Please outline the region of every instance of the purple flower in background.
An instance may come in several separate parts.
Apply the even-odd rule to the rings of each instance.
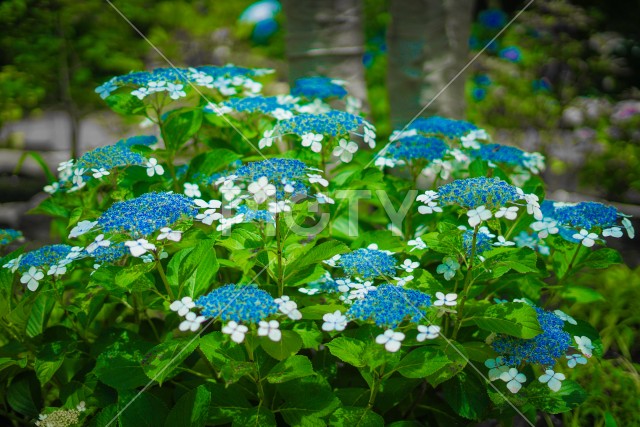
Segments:
[[[500,57],[511,62],[517,63],[518,62],[522,59],[522,55],[520,49],[514,46],[510,46],[501,50],[499,54]]]

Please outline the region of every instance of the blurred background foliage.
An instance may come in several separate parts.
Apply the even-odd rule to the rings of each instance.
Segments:
[[[636,17],[640,16],[640,0],[617,2],[602,0],[560,1],[537,1],[497,38],[499,32],[527,2],[521,1],[475,1],[468,59],[486,47],[463,76],[467,119],[489,130],[500,142],[542,152],[549,156],[545,180],[556,190],[576,192],[623,204],[622,211],[640,206],[640,28]],[[68,115],[72,130],[69,145],[76,152],[79,122],[103,105],[93,89],[114,75],[169,65],[103,0],[4,0],[0,5],[0,24],[4,30],[0,43],[0,127],[17,120],[33,118],[49,110],[62,110]],[[281,4],[274,0],[218,2],[206,0],[129,0],[113,2],[176,66],[232,63],[249,67],[271,67],[277,72],[266,92],[286,93],[289,67],[286,53],[288,24]],[[622,266],[603,273],[585,275],[575,281],[584,291],[576,293],[574,305],[562,308],[575,317],[584,318],[601,331],[607,359],[573,372],[591,394],[590,400],[578,410],[564,416],[565,425],[639,426],[640,378],[638,374],[640,347],[636,338],[640,322],[640,314],[635,306],[640,299],[640,270]],[[388,73],[387,31],[391,21],[390,0],[363,0],[361,13],[364,42],[362,58],[369,114],[383,140],[392,132],[387,77]],[[638,264],[638,251],[622,251],[628,264]],[[0,141],[0,147],[12,148],[10,141]]]

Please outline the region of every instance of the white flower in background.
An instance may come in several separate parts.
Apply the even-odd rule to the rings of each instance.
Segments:
[[[104,238],[104,234],[97,235],[93,242],[86,247],[86,252],[90,254],[100,247],[109,247],[111,242],[109,240],[105,240]]]
[[[614,227],[608,228],[603,230],[602,235],[605,237],[610,237],[619,238],[623,236],[623,235],[621,227],[615,226]]]
[[[259,336],[266,336],[272,341],[277,342],[281,340],[282,334],[281,330],[279,328],[279,322],[276,320],[271,320],[269,321],[260,321],[259,323],[258,332],[257,330]]]
[[[332,109],[318,97],[314,101],[306,105],[300,106],[298,107],[298,111],[301,113],[316,114],[320,114],[328,112]]]
[[[314,288],[299,288],[298,291],[304,294],[311,296],[316,294],[320,292],[320,289]]]
[[[488,373],[489,380],[492,381],[499,379],[503,372],[508,372],[509,368],[505,363],[503,357],[498,357],[495,359],[489,359],[484,362],[485,366],[490,369]]]
[[[394,280],[396,280],[396,285],[399,286],[403,287],[404,286],[409,282],[414,279],[414,276],[413,275],[409,275],[401,278],[399,277],[394,277]]]
[[[425,193],[417,196],[416,200],[423,203],[428,203],[435,200],[439,198],[439,194],[438,193],[434,191],[428,190],[429,191],[425,191]]]
[[[503,247],[514,246],[515,244],[515,243],[511,241],[507,241],[503,236],[498,236],[498,241],[492,244],[495,246],[505,246]]]
[[[420,263],[409,259],[406,259],[400,267],[402,269],[409,273],[413,272],[414,270],[420,266]]]
[[[399,163],[395,159],[382,157],[380,156],[381,157],[377,157],[375,161],[375,165],[379,167],[394,167]]]
[[[478,225],[482,222],[491,218],[493,214],[483,206],[478,206],[477,208],[467,211],[468,222],[471,227],[474,227]]]
[[[622,224],[624,227],[626,231],[629,238],[633,239],[635,236],[635,231],[633,226],[630,220],[626,217],[625,216],[622,220]]]
[[[74,159],[70,159],[70,160],[59,163],[58,168],[57,166],[57,171],[61,171],[60,172],[69,170],[73,167],[74,161]]]
[[[375,142],[376,135],[375,132],[375,128],[372,127],[374,126],[369,125],[365,125],[364,128],[364,133],[363,138],[365,143],[368,144],[371,149],[374,149],[376,145]]]
[[[22,275],[20,281],[22,284],[26,284],[28,289],[32,291],[37,290],[39,283],[44,277],[44,272],[40,271],[34,267],[30,267],[30,269]]]
[[[207,202],[201,199],[195,199],[194,202],[199,208],[204,209],[216,209],[220,208],[222,204],[221,201],[217,200],[211,200]]]
[[[54,275],[56,276],[61,275],[66,273],[67,269],[65,264],[60,263],[55,265],[50,266],[49,271],[48,269],[47,275]]]
[[[534,194],[524,194],[521,189],[518,188],[518,192],[525,201],[527,205],[527,213],[534,216],[536,220],[540,221],[543,219],[543,215],[540,209],[539,198]]]
[[[432,304],[435,306],[455,306],[457,303],[457,299],[458,295],[455,293],[447,293],[446,295],[442,292],[436,292],[436,296],[437,300]]]
[[[193,301],[191,297],[186,296],[179,300],[173,301],[170,306],[170,310],[176,312],[180,316],[184,316],[189,313],[191,309],[195,307],[195,303]]]
[[[222,185],[219,190],[223,196],[225,200],[230,201],[236,198],[241,192],[241,187],[237,185],[231,180],[227,180]]]
[[[267,130],[263,132],[263,137],[259,140],[258,145],[259,149],[263,149],[267,147],[271,147],[275,139],[273,136],[274,132],[274,130]]]
[[[153,81],[148,83],[148,88],[151,93],[160,92],[167,90],[166,83],[168,82],[164,81]]]
[[[577,321],[574,318],[560,310],[555,310],[554,313],[558,318],[573,325],[577,325]]]
[[[348,322],[346,317],[338,309],[333,313],[327,313],[323,315],[323,320],[324,322],[322,326],[322,331],[343,331],[346,327]]]
[[[218,212],[215,211],[215,209],[209,209],[207,210],[206,210],[202,213],[196,215],[196,219],[200,220],[203,223],[207,225],[211,225],[215,221],[220,220],[221,224],[224,219],[222,214]]]
[[[43,189],[43,191],[49,194],[53,194],[58,190],[60,186],[58,182],[53,182],[49,185],[46,185]]]
[[[288,296],[284,295],[283,296],[274,300],[277,305],[278,303],[278,308],[280,312],[286,315],[293,320],[301,320],[302,316],[301,312],[297,308],[297,304],[294,300],[293,302]]]
[[[573,354],[569,355],[566,355],[567,360],[568,358],[567,364],[569,368],[574,368],[578,364],[586,365],[587,363],[587,359],[581,354]]]
[[[288,110],[281,108],[275,108],[271,113],[272,116],[276,119],[280,121],[281,120],[287,120],[293,118],[294,116],[292,112]]]
[[[217,231],[224,231],[231,228],[232,226],[243,222],[244,218],[244,214],[240,214],[230,218],[220,218],[220,220],[219,224],[216,228]]]
[[[148,88],[144,87],[141,87],[131,92],[131,95],[136,96],[139,100],[143,100],[144,98],[152,93]]]
[[[418,325],[417,329],[419,333],[417,334],[416,339],[418,342],[422,342],[428,339],[430,340],[438,337],[440,333],[441,329],[438,325]]]
[[[133,241],[126,241],[125,244],[129,249],[132,256],[139,257],[149,251],[155,251],[156,247],[145,239],[140,239]]]
[[[515,220],[517,217],[517,213],[519,209],[518,207],[514,206],[510,207],[500,207],[498,211],[499,212],[494,213],[496,218],[501,218],[503,217],[508,220]]]
[[[104,168],[93,168],[90,170],[94,173],[92,175],[95,179],[99,179],[110,174],[111,173]]]
[[[545,373],[538,378],[539,382],[547,384],[552,391],[556,392],[560,390],[562,383],[560,382],[566,379],[565,375],[561,373],[557,373],[550,369],[547,369]]]
[[[574,234],[572,237],[577,240],[581,241],[581,244],[586,247],[590,247],[594,246],[595,242],[598,237],[599,236],[595,233],[591,233],[589,232],[585,229],[581,229],[579,233]]]
[[[238,323],[234,321],[230,321],[220,330],[225,334],[231,335],[231,340],[239,344],[244,341],[245,335],[248,331],[248,327],[244,325]]]
[[[497,237],[490,231],[488,227],[484,226],[480,227],[479,226],[478,232],[484,234],[490,238],[493,238]],[[466,227],[463,229],[466,230]],[[459,227],[463,227],[465,226],[461,226]]]
[[[522,388],[522,383],[526,382],[526,376],[523,374],[518,372],[517,368],[511,368],[507,371],[503,372],[500,376],[501,380],[507,383],[507,388],[514,394],[518,392]]]
[[[192,197],[190,198],[197,197],[201,197],[201,193],[197,184],[191,183],[184,183],[184,194],[188,197]]]
[[[268,211],[271,213],[277,214],[283,212],[289,212],[291,211],[291,207],[288,201],[279,201],[277,202],[270,202],[268,205]]]
[[[583,336],[577,337],[579,336],[574,336],[574,340],[575,340],[579,350],[584,356],[588,358],[592,357],[594,347],[589,337]]]
[[[69,238],[75,238],[86,233],[90,231],[98,224],[97,221],[89,221],[85,220],[81,221],[70,231]]]
[[[310,183],[317,183],[324,187],[328,187],[329,183],[322,175],[318,174],[307,174]]]
[[[83,173],[84,175],[85,169],[83,168],[79,168],[75,170],[74,170],[73,174],[72,183],[77,186],[83,186],[84,182]]]
[[[74,246],[76,247],[72,247],[70,252],[69,252],[65,258],[67,260],[71,261],[77,258],[81,255],[84,248],[79,246]]]
[[[430,214],[434,212],[442,212],[442,208],[437,205],[437,202],[433,201],[430,201],[426,203],[425,204],[418,207],[418,212],[421,214]]]
[[[185,331],[190,330],[193,332],[197,331],[200,327],[201,323],[207,320],[204,316],[197,316],[196,313],[188,312],[185,317],[185,320],[180,323],[179,328],[180,331]]]
[[[340,256],[342,255],[338,254],[327,260],[321,261],[324,263],[332,267],[334,267],[336,266],[336,262],[342,257]]]
[[[181,240],[182,236],[182,231],[172,230],[172,229],[168,227],[164,227],[160,229],[160,233],[157,238],[157,240],[163,240],[165,239],[173,241],[178,242]]]
[[[248,191],[252,194],[254,199],[256,203],[260,204],[267,200],[267,198],[276,195],[276,187],[272,184],[269,183],[267,177],[263,176],[256,181],[251,183],[248,187]]]
[[[157,159],[153,158],[151,158],[146,162],[145,166],[146,168],[146,172],[149,177],[152,177],[157,174],[159,176],[163,175],[164,173],[164,168],[160,165],[158,163]]]
[[[415,239],[411,240],[410,240],[406,243],[413,248],[410,251],[412,251],[418,249],[418,250],[422,250],[427,249],[427,245],[426,244],[421,238],[422,237],[416,237]]]
[[[80,412],[84,412],[86,409],[86,405],[84,401],[81,401],[76,407],[76,409]]]
[[[184,86],[183,84],[178,84],[168,83],[167,86],[167,90],[171,99],[176,100],[182,97],[186,97],[186,92],[183,90]]]
[[[546,238],[551,234],[555,234],[559,233],[559,229],[557,226],[558,224],[556,220],[545,218],[541,221],[532,222],[531,227],[533,230],[538,232],[538,237],[542,239]]]
[[[24,255],[22,253],[21,255],[14,259],[10,260],[5,264],[4,263],[3,268],[7,268],[11,270],[12,273],[16,273],[15,272],[19,266],[20,262],[22,259]]]
[[[345,163],[349,163],[353,159],[353,155],[358,151],[358,146],[355,142],[344,139],[340,139],[338,146],[335,147],[333,151],[333,156],[339,157],[341,161]]]
[[[386,350],[390,352],[396,352],[400,349],[402,341],[405,339],[405,334],[401,332],[395,332],[391,329],[387,329],[381,334],[376,337],[375,342],[378,344],[384,345]]]
[[[313,152],[318,153],[322,152],[322,146],[321,142],[323,139],[323,135],[321,134],[307,133],[302,136],[302,140],[301,145],[304,147],[310,147]]]
[[[315,196],[318,203],[321,204],[333,204],[335,203],[334,199],[330,198],[330,197],[322,193],[317,193]]]

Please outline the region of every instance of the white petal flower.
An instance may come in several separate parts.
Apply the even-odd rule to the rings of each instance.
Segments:
[[[155,251],[156,247],[145,239],[140,239],[133,241],[126,241],[125,244],[129,249],[132,256],[139,257],[149,251]]]
[[[211,225],[214,221],[219,220],[222,222],[223,218],[224,219],[222,214],[218,212],[217,213],[215,209],[208,209],[203,212],[203,213],[196,215],[196,219],[200,220],[203,224]]]
[[[375,341],[378,344],[384,345],[386,350],[390,352],[397,352],[401,346],[401,342],[405,339],[405,334],[400,332],[395,332],[391,329],[387,329],[384,333],[377,336]]]
[[[81,221],[70,231],[69,238],[75,238],[88,232],[91,230],[98,224],[97,221],[89,221],[83,220],[85,221]]]
[[[167,86],[167,90],[170,94],[170,98],[176,100],[182,97],[186,97],[186,92],[183,90],[184,86],[183,84],[178,84],[168,83]]]
[[[562,385],[561,381],[565,380],[565,375],[561,373],[557,373],[550,369],[547,369],[545,373],[538,378],[539,382],[546,383],[551,390],[555,392],[559,391]]]
[[[65,264],[60,263],[55,265],[50,266],[49,271],[48,269],[47,275],[57,275],[55,276],[61,275],[66,273],[67,269]]]
[[[230,201],[234,200],[242,191],[241,187],[237,185],[232,181],[229,180],[224,182],[224,183],[219,189],[225,200]]]
[[[515,243],[511,241],[507,241],[503,236],[498,236],[498,242],[496,242],[492,245],[497,246],[503,246],[505,247],[510,246],[514,246],[515,244]]]
[[[423,203],[428,203],[438,199],[439,198],[439,194],[437,192],[430,190],[426,191],[424,192],[426,193],[417,196],[416,200]]]
[[[244,214],[240,214],[230,218],[220,218],[220,220],[219,224],[216,228],[217,231],[224,231],[231,228],[233,225],[238,224],[243,222],[244,218]]]
[[[157,159],[153,158],[151,158],[146,162],[145,166],[146,168],[146,172],[149,177],[152,177],[157,174],[159,176],[163,175],[164,173],[164,168],[160,165],[158,163]]]
[[[274,130],[265,130],[263,134],[263,138],[260,139],[258,145],[259,149],[263,149],[267,147],[271,147],[275,139],[273,136],[274,132]]]
[[[399,286],[403,287],[404,286],[409,282],[414,279],[414,276],[413,275],[409,275],[401,278],[399,277],[394,277],[394,280],[396,280],[396,285]]]
[[[276,320],[272,320],[268,322],[266,321],[259,321],[258,336],[266,336],[272,341],[277,342],[281,340],[282,334],[281,330],[279,328],[279,322]]]
[[[32,266],[29,270],[22,275],[20,281],[22,284],[26,284],[28,289],[32,291],[37,290],[39,283],[44,277],[44,273],[36,268]]]
[[[372,126],[365,126],[364,129],[364,133],[363,138],[365,143],[368,144],[371,149],[374,149],[376,145],[375,140],[376,137],[375,130]]]
[[[185,317],[184,321],[180,323],[179,328],[180,331],[185,331],[190,330],[193,332],[197,331],[200,327],[201,323],[207,320],[204,316],[198,316],[192,312],[188,312]]]
[[[248,191],[252,194],[256,203],[262,203],[266,201],[270,197],[276,195],[276,187],[268,182],[268,178],[264,176],[255,181],[248,185]]]
[[[181,300],[177,300],[171,303],[170,307],[171,311],[177,312],[179,316],[184,316],[189,313],[191,309],[195,307],[195,303],[193,301],[191,297],[185,296]]]
[[[322,150],[322,146],[321,142],[323,139],[323,135],[321,134],[307,133],[302,136],[302,143],[301,143],[303,147],[310,147],[312,151],[318,153]]]
[[[540,208],[539,199],[535,194],[522,194],[521,196],[525,201],[527,205],[527,213],[534,216],[535,219],[539,221],[543,219],[543,215]]]
[[[592,357],[594,347],[589,337],[583,336],[577,337],[579,336],[574,336],[574,340],[575,340],[579,350],[584,356],[588,358]]]
[[[560,310],[555,310],[554,313],[558,318],[573,325],[577,325],[577,321],[574,318]]]
[[[201,197],[201,193],[197,184],[189,183],[184,183],[184,194],[188,197]]]
[[[427,248],[427,246],[425,242],[420,238],[422,237],[416,237],[415,239],[411,240],[410,240],[406,243],[413,248],[410,251],[410,252],[417,249],[419,250],[423,250]]]
[[[526,382],[526,376],[523,374],[518,372],[517,368],[510,368],[508,371],[504,372],[499,376],[501,380],[507,383],[507,388],[514,394],[518,392],[522,388],[522,383]]]
[[[503,217],[508,220],[515,220],[517,217],[517,213],[519,208],[515,206],[511,206],[513,207],[500,207],[499,211],[495,213],[495,217],[497,218],[501,218]]]
[[[579,233],[574,234],[572,237],[577,240],[581,241],[581,244],[586,247],[590,247],[594,246],[595,242],[598,237],[598,235],[597,234],[588,232],[586,229],[581,229]]]
[[[441,292],[436,292],[436,296],[437,300],[432,304],[435,306],[455,306],[457,303],[457,294],[455,293],[449,293],[445,294]]]
[[[482,222],[491,218],[493,214],[483,206],[478,206],[477,208],[467,211],[468,222],[471,227],[474,227],[478,225]]]
[[[626,231],[629,238],[633,239],[635,236],[635,231],[631,221],[627,218],[626,217],[622,219],[622,224],[625,228]]]
[[[297,303],[291,300],[287,300],[280,304],[279,305],[279,311],[286,315],[293,320],[299,320],[303,317],[301,313],[297,308]]]
[[[104,168],[93,168],[91,169],[93,173],[94,174],[92,174],[94,178],[99,179],[103,177],[104,176],[110,175],[110,172],[108,171]]]
[[[494,381],[500,378],[503,372],[508,372],[509,368],[505,363],[503,357],[498,357],[495,359],[489,359],[484,362],[485,366],[490,369],[488,375],[490,381]]]
[[[317,193],[315,196],[318,203],[323,204],[333,204],[335,203],[334,199],[333,199],[326,195],[322,193]]]
[[[406,259],[400,267],[402,269],[409,273],[413,272],[414,270],[420,266],[420,263],[415,261],[411,261],[410,259]]]
[[[574,368],[578,364],[586,365],[587,363],[587,359],[581,354],[573,354],[569,355],[566,355],[567,360],[568,358],[567,364],[569,368]]]
[[[603,230],[602,235],[605,237],[609,237],[620,238],[624,235],[623,234],[621,227],[615,226]]]
[[[437,202],[433,201],[429,201],[431,202],[428,202],[424,205],[418,207],[418,212],[421,214],[430,214],[434,212],[443,212],[442,208],[437,205]]]
[[[231,340],[239,344],[244,341],[245,335],[248,331],[248,327],[244,325],[239,324],[234,321],[230,321],[220,330],[225,334],[231,335]]]
[[[355,142],[344,139],[340,139],[338,146],[335,147],[333,151],[333,156],[339,157],[341,161],[345,163],[349,163],[353,158],[353,154],[357,152],[359,146]]]
[[[307,174],[310,183],[317,183],[324,187],[328,187],[329,183],[322,175],[318,174]]]
[[[541,221],[532,222],[531,227],[533,230],[538,232],[538,237],[542,239],[546,238],[550,234],[555,234],[559,233],[559,229],[557,226],[558,224],[556,220],[545,218]]]
[[[221,201],[215,200],[211,200],[207,202],[201,199],[195,199],[194,202],[199,208],[208,209],[216,209],[220,208],[222,204]]]
[[[109,247],[111,242],[109,240],[105,240],[104,238],[104,234],[100,234],[95,238],[93,242],[86,247],[86,252],[90,254],[100,247]]]
[[[346,317],[338,309],[333,313],[328,313],[324,314],[323,318],[324,322],[322,326],[322,330],[327,331],[343,331],[346,327],[348,322]]]
[[[419,333],[416,337],[417,342],[422,342],[428,339],[430,340],[438,337],[440,333],[441,329],[438,325],[418,325],[417,329]]]
[[[177,231],[172,229],[168,227],[164,227],[160,229],[161,234],[158,235],[157,240],[163,240],[165,239],[173,241],[178,242],[181,240],[182,236],[182,231]]]

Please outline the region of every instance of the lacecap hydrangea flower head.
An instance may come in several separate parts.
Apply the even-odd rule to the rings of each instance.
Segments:
[[[26,286],[30,291],[36,291],[41,281],[47,277],[57,277],[66,273],[71,263],[80,256],[80,252],[82,248],[61,244],[55,244],[42,247],[22,255],[7,262],[3,267],[9,269],[13,272],[17,272],[21,275],[20,282]]]

